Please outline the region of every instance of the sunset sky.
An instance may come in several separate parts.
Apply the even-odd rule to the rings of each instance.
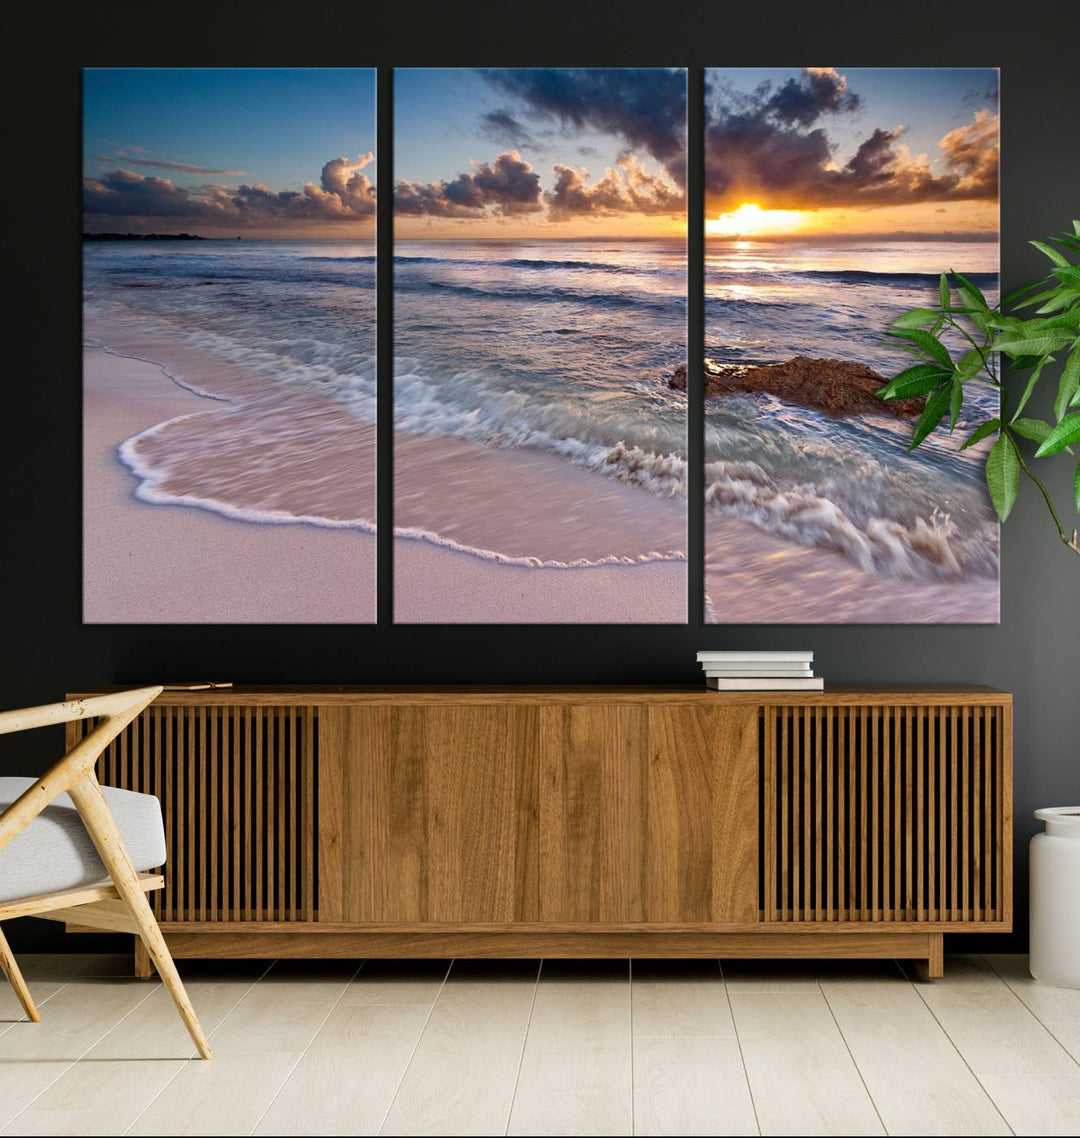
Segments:
[[[685,71],[681,69],[395,69],[395,235],[401,237],[522,237],[679,236],[685,233]]]
[[[84,228],[90,232],[190,232],[205,236],[360,237],[373,233],[375,202],[375,70],[358,69],[87,69],[84,73]]]
[[[995,236],[997,231],[998,126],[997,73],[992,69],[894,69],[818,67],[798,69],[711,69],[707,71],[706,231],[711,237]],[[412,69],[395,69],[395,234],[400,237],[528,237],[679,236],[685,232],[685,73],[683,69]],[[88,69],[84,74],[84,228],[89,231],[191,232],[209,236],[370,237],[375,215],[375,75],[373,69]]]
[[[800,69],[711,69],[707,71],[706,234],[712,237],[845,236],[995,238],[998,230],[998,77],[995,69],[902,69],[809,67]]]

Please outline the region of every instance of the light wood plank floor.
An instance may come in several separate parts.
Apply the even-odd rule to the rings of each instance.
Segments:
[[[6,986],[0,983],[0,1134],[648,1134],[977,1134],[1075,1134],[1080,1132],[1080,993],[1039,986],[1019,956],[949,957],[944,980],[930,982],[892,962],[782,963],[669,961],[188,962],[180,966],[217,1058],[198,1062],[159,983],[130,979],[130,962],[118,956],[25,956],[21,961],[44,1017],[41,1025],[26,1023]]]

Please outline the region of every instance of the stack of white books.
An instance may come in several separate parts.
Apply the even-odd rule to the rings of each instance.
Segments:
[[[814,676],[812,669],[813,652],[805,651],[698,651],[697,658],[705,673],[707,686],[712,689],[726,691],[823,691],[824,679]]]

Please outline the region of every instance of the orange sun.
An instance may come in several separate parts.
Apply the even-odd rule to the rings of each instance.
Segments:
[[[800,211],[764,209],[755,203],[744,203],[736,209],[705,220],[706,235],[732,237],[776,234],[791,232],[801,227],[804,219]]]

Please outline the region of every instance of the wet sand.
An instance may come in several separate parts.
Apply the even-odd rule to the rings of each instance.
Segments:
[[[138,432],[179,415],[218,413],[228,405],[192,394],[168,379],[156,365],[112,355],[96,347],[84,350],[84,620],[89,623],[367,623],[375,619],[375,537],[367,532],[333,530],[305,524],[249,524],[204,509],[148,504],[135,497],[138,480],[119,460],[118,445]]]
[[[374,429],[342,406],[296,390],[268,394],[266,381],[182,344],[133,339],[130,330],[95,327],[94,337],[149,359],[167,360],[171,373],[226,400],[191,394],[155,364],[88,347],[85,352],[86,493],[85,620],[94,623],[363,623],[375,619],[374,535],[367,531],[374,491]],[[545,455],[486,449],[449,440],[402,436],[396,441],[399,460],[395,576],[395,620],[401,623],[680,623],[686,620],[686,562],[671,555],[682,546],[683,504],[654,497]],[[318,519],[281,525],[269,520],[285,514]],[[495,547],[480,554],[453,547],[486,542]],[[568,563],[599,558],[607,565],[565,568]]]
[[[861,571],[841,554],[801,546],[768,534],[739,519],[709,517],[706,547],[706,622],[717,624],[789,624],[996,623],[999,619],[998,581],[985,577],[955,582],[931,582],[881,577]]]

